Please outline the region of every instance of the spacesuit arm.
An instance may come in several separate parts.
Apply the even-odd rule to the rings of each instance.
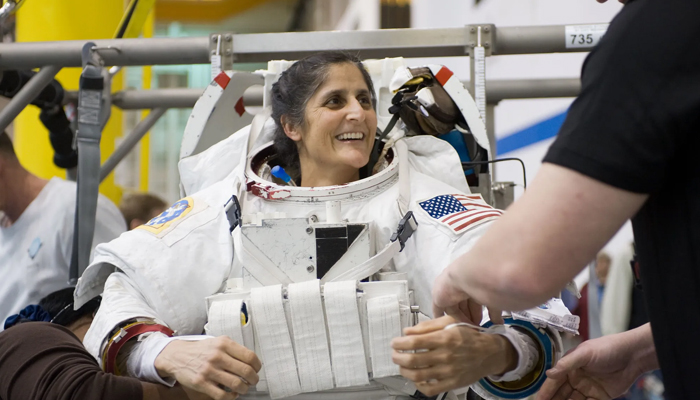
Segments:
[[[121,351],[131,339],[137,340],[146,334],[158,333],[164,336],[172,336],[172,332],[153,309],[140,294],[132,280],[124,273],[118,272],[110,275],[105,284],[101,306],[96,315],[90,328],[86,334],[84,342],[86,349],[98,359],[105,370],[109,372],[118,372],[117,357],[125,360],[124,355]],[[130,342],[131,354],[143,357],[150,354],[143,349],[137,353]],[[122,371],[126,372],[122,362]]]

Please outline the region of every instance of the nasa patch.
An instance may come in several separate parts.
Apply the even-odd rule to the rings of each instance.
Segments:
[[[194,199],[187,197],[178,201],[172,205],[166,210],[143,225],[140,226],[136,229],[142,229],[157,235],[165,230],[176,222],[183,219],[188,214],[189,214],[194,207]]]

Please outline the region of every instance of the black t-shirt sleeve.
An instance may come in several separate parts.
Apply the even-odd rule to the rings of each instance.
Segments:
[[[78,339],[68,330],[55,324],[32,322],[18,325],[0,333],[0,399],[5,400],[32,399],[55,400],[83,399],[81,400],[103,399],[108,400],[141,399],[143,395],[141,383],[136,379],[116,376],[102,372],[96,361],[84,348]]]
[[[688,141],[689,135],[697,134],[700,111],[700,24],[696,21],[700,11],[700,2],[683,0],[635,0],[628,4],[613,21],[598,47],[588,57],[583,68],[581,93],[572,105],[556,140],[543,160],[560,165],[621,189],[642,193],[653,193],[664,185],[664,177],[674,169],[674,158]]]

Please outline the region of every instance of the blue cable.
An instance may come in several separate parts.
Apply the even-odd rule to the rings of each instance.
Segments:
[[[290,185],[295,185],[291,178],[281,166],[277,165],[278,166],[274,166],[271,170],[271,174],[275,177],[281,180]]]

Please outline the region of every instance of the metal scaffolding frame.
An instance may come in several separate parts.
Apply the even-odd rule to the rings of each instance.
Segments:
[[[393,57],[444,57],[469,56],[471,65],[471,82],[464,82],[473,95],[485,121],[491,142],[491,154],[495,155],[495,138],[493,122],[494,106],[504,99],[514,99],[576,96],[580,89],[579,79],[517,80],[485,80],[485,58],[491,56],[589,51],[598,40],[568,43],[573,30],[579,32],[589,29],[606,30],[607,24],[497,27],[488,23],[457,28],[427,29],[400,29],[365,31],[246,34],[221,33],[203,37],[94,40],[90,50],[108,66],[116,68],[127,66],[189,64],[209,64],[213,55],[224,57],[224,64],[264,62],[279,59],[298,59],[316,52],[330,50],[343,50],[358,54],[363,59]],[[4,129],[54,77],[62,67],[81,67],[87,41],[62,41],[58,42],[0,43],[0,70],[41,68],[40,72],[34,76],[0,113],[0,129]],[[126,90],[105,96],[112,104],[123,109],[151,109],[149,116],[140,123],[96,174],[103,180],[169,108],[186,108],[194,106],[202,91],[198,89],[162,89],[145,91]],[[488,186],[476,188],[489,200],[497,203],[507,201],[512,194],[497,193],[491,177],[487,176]],[[243,98],[246,105],[262,105],[262,89],[251,88]],[[77,101],[76,92],[68,92],[65,101]],[[217,49],[221,48],[222,40],[225,49],[222,55]],[[507,204],[495,204],[502,208]]]
[[[234,60],[239,63],[265,62],[277,59],[297,59],[319,51],[340,49],[359,54],[361,58],[410,57],[441,57],[469,55],[474,41],[470,39],[469,32],[471,26],[460,28],[422,29],[399,29],[367,31],[270,33],[262,34],[231,34]],[[205,64],[210,62],[210,37],[193,37],[189,38],[153,38],[94,40],[95,48],[108,66],[122,66],[192,64]],[[488,43],[492,55],[532,54],[588,51],[591,47],[567,47],[565,24],[551,26],[493,27],[493,41]],[[51,65],[63,67],[81,67],[81,50],[86,41],[62,41],[58,42],[0,43],[0,69],[30,69]]]
[[[567,25],[512,27],[498,27],[491,25],[470,25],[462,28],[377,30],[371,31],[273,33],[261,34],[223,34],[231,49],[227,55],[239,63],[266,62],[275,59],[297,59],[319,51],[340,49],[358,53],[362,58],[472,56],[478,46],[486,49],[486,56],[588,51],[592,46],[567,47]],[[212,41],[222,38],[221,34],[207,37],[96,40],[92,50],[98,53],[106,65],[119,67],[125,66],[188,64],[209,64],[213,52]],[[46,77],[64,67],[81,66],[82,49],[86,41],[64,41],[56,42],[0,43],[0,70],[42,68],[46,73],[35,76],[21,94],[38,93],[48,81]],[[560,97],[574,97],[580,89],[579,79],[552,79],[548,80],[501,80],[485,82],[486,104],[493,105],[505,99]],[[145,91],[126,90],[113,94],[113,104],[124,109],[181,108],[192,107],[201,92],[197,89],[164,89]],[[0,112],[0,128],[5,128],[32,99],[23,95],[14,97],[8,106]],[[248,106],[261,104],[262,92],[253,88],[245,99]],[[490,135],[493,136],[493,121],[489,121],[490,110],[484,114]],[[75,93],[67,93],[66,101],[75,101]],[[474,94],[478,86],[466,81]],[[483,28],[485,41],[480,41]],[[479,37],[474,36],[478,29]]]

